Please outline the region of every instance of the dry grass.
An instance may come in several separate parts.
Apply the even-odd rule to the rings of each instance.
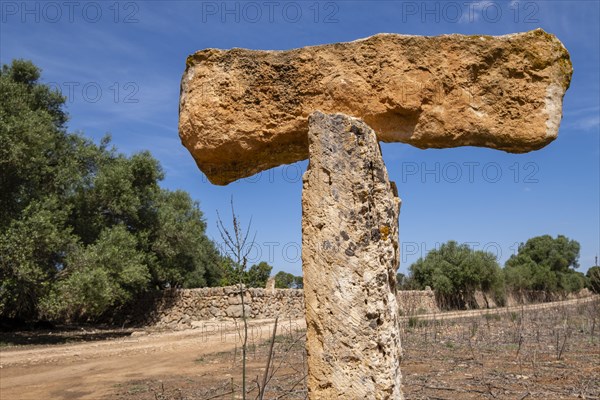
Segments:
[[[402,366],[404,391],[407,399],[564,399],[571,398],[600,399],[600,300],[582,305],[530,311],[514,311],[493,315],[483,313],[479,316],[453,320],[429,320],[418,316],[406,319],[402,324],[403,351]],[[240,398],[241,355],[238,348],[231,352],[211,354],[195,360],[199,364],[210,367],[210,372],[195,376],[170,375],[161,380],[133,381],[115,388],[116,394],[110,398],[129,400],[199,400]],[[306,373],[303,332],[288,329],[280,331],[275,346],[272,377],[267,388],[266,399],[306,399],[305,377]],[[255,382],[261,380],[269,346],[267,340],[250,345],[248,364],[250,379],[247,398],[254,399],[259,392]]]

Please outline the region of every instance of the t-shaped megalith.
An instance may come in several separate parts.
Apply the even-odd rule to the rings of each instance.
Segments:
[[[409,143],[420,148],[442,148],[462,146],[482,146],[518,153],[539,149],[556,138],[561,115],[563,96],[570,83],[572,68],[568,52],[555,36],[539,30],[496,37],[479,35],[446,35],[433,37],[381,34],[352,42],[331,44],[284,51],[230,50],[206,49],[189,56],[181,84],[179,131],[182,142],[212,183],[223,185],[272,167],[308,158],[308,116],[317,109],[327,113],[341,113],[360,118],[375,130],[380,141]]]
[[[408,143],[421,148],[440,148],[473,145],[519,153],[539,149],[556,138],[562,113],[562,100],[573,73],[568,53],[556,37],[539,30],[497,37],[451,35],[428,37],[383,34],[356,41],[284,51],[223,50],[207,49],[189,56],[181,85],[179,134],[200,168],[213,183],[222,185],[278,165],[310,158],[303,189],[303,241],[302,258],[304,274],[310,399],[401,399],[399,362],[400,350],[394,273],[398,265],[398,198],[393,184],[389,181],[377,141]]]

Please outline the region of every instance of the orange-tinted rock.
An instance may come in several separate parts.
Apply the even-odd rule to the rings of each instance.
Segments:
[[[272,167],[308,158],[308,115],[317,110],[328,113],[338,112],[360,118],[375,130],[380,141],[406,143],[422,148],[441,148],[463,146],[482,146],[518,153],[539,149],[556,138],[562,113],[562,98],[570,83],[572,68],[568,52],[556,37],[539,30],[502,36],[446,35],[433,37],[381,34],[355,41],[282,51],[230,50],[206,49],[189,56],[181,85],[179,131],[182,142],[192,154],[200,168],[213,183],[222,185]]]

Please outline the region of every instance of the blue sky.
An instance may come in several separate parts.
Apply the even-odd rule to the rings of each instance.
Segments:
[[[429,250],[450,239],[496,253],[501,264],[515,251],[517,244],[539,234],[563,234],[581,243],[581,270],[586,271],[600,251],[600,61],[599,1],[374,1],[176,1],[4,1],[0,3],[0,62],[8,63],[15,58],[28,58],[42,68],[44,81],[60,88],[68,97],[69,127],[97,140],[110,132],[118,149],[128,154],[148,149],[161,161],[167,176],[162,186],[171,189],[184,189],[199,201],[208,223],[208,234],[217,240],[216,211],[228,216],[228,201],[233,194],[238,214],[246,222],[252,216],[252,227],[257,233],[251,261],[269,261],[278,270],[301,274],[301,176],[307,165],[306,161],[274,169],[223,187],[211,185],[179,142],[177,130],[179,84],[187,55],[207,47],[221,48],[284,49],[356,39],[382,32],[425,35],[453,33],[498,35],[541,28],[556,35],[570,52],[575,72],[564,102],[564,114],[558,139],[540,151],[518,155],[480,148],[421,150],[400,143],[381,145],[391,179],[397,182],[403,203],[400,219],[401,271]]]

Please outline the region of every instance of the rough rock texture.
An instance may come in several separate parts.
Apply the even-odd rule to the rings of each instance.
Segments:
[[[410,290],[398,291],[397,299],[399,312],[401,316],[412,316],[421,314],[441,312],[440,311],[435,298],[435,294],[428,286],[426,290]]]
[[[477,35],[448,35],[433,37],[380,34],[362,40],[283,51],[228,50],[206,49],[189,56],[181,85],[179,131],[183,143],[192,154],[201,169],[214,184],[225,184],[275,166],[308,158],[307,116],[314,111],[339,112],[361,118],[375,130],[382,141],[407,143],[422,148],[441,148],[471,145],[494,148],[517,153],[539,149],[556,138],[562,113],[562,98],[570,82],[572,68],[568,52],[556,37],[539,29],[531,32],[494,37]]]
[[[136,307],[126,319],[135,323],[152,325],[159,328],[182,329],[193,327],[194,321],[218,320],[226,321],[242,317],[242,310],[240,290],[238,286],[189,289],[177,289],[167,290],[157,293],[151,293],[136,303]],[[244,300],[247,317],[251,319],[279,318],[301,318],[304,314],[303,291],[296,289],[278,289],[268,290],[260,288],[247,288]]]
[[[275,278],[276,277],[272,276],[268,278],[266,283],[265,288],[267,292],[274,292],[276,283]]]
[[[309,166],[303,178],[302,211],[302,254],[307,331],[308,377],[309,399],[401,399],[400,348],[395,274],[399,259],[398,240],[398,217],[400,204],[395,185],[389,181],[375,133],[363,121],[341,114],[326,115],[317,111],[309,117]]]

